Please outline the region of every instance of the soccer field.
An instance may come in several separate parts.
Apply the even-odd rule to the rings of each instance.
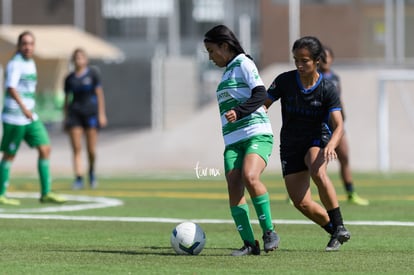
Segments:
[[[358,192],[371,201],[368,207],[350,205],[345,200],[343,189],[337,177],[333,175],[346,225],[352,234],[351,240],[342,246],[339,252],[329,253],[323,251],[330,237],[319,226],[312,224],[286,201],[286,195],[282,180],[279,175],[264,174],[263,180],[267,185],[271,194],[273,217],[281,242],[277,251],[258,256],[230,257],[231,250],[240,248],[242,244],[232,222],[228,207],[226,184],[222,177],[207,177],[199,179],[192,175],[127,177],[115,177],[101,178],[98,190],[71,191],[71,180],[64,178],[55,178],[54,191],[67,196],[70,201],[62,206],[38,204],[38,186],[36,178],[22,178],[12,179],[8,195],[20,198],[22,204],[18,206],[0,206],[1,241],[0,246],[0,274],[333,274],[412,274],[414,269],[414,187],[412,174],[379,175],[369,174],[355,174],[355,181]],[[178,256],[170,247],[170,234],[176,224],[186,220],[198,221],[206,233],[207,244],[199,256]],[[254,228],[257,239],[261,238],[260,226],[255,222]],[[252,218],[256,218],[251,208]]]

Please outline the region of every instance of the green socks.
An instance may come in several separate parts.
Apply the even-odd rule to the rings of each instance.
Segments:
[[[264,233],[269,230],[273,231],[274,229],[272,222],[270,203],[269,194],[267,191],[266,193],[257,197],[251,199],[255,208],[259,221],[259,223]]]
[[[252,227],[250,221],[249,213],[249,209],[247,204],[240,205],[231,207],[231,213],[236,225],[242,240],[244,240],[254,244],[255,240]],[[255,208],[259,221],[259,223],[264,233],[269,230],[273,231],[274,229],[272,222],[270,203],[269,195],[267,192],[264,194],[259,196],[251,199]]]
[[[9,180],[10,173],[11,163],[10,161],[4,161],[4,160],[0,162],[0,196],[2,196],[6,193]]]
[[[49,160],[47,159],[39,159],[38,162],[38,171],[40,179],[41,190],[41,194],[44,195],[50,192],[51,186],[51,180]],[[0,196],[4,195],[6,192],[10,174],[11,162],[7,161],[1,161],[0,164]]]
[[[50,192],[51,186],[50,163],[49,165],[49,159],[39,159],[38,162],[38,171],[40,180],[41,190],[41,194],[44,195],[48,194]]]
[[[255,240],[252,227],[250,221],[249,213],[249,209],[247,204],[243,204],[241,205],[233,206],[229,209],[231,209],[231,213],[237,227],[237,229],[240,235],[242,240],[247,241],[250,243],[254,244]]]

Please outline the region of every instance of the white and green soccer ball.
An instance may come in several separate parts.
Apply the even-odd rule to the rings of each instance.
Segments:
[[[206,241],[206,237],[205,233],[201,227],[197,224],[192,222],[184,222],[179,224],[174,228],[172,232],[170,242],[171,240],[171,246],[176,253],[180,255],[198,255],[203,249],[205,245]]]

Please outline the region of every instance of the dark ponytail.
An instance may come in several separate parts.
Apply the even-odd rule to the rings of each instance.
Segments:
[[[235,35],[227,26],[223,25],[217,25],[205,33],[204,38],[204,42],[213,43],[218,45],[222,45],[223,43],[227,43],[229,46],[230,50],[236,54],[236,55],[242,53],[251,58],[250,56],[246,54],[239,41]]]

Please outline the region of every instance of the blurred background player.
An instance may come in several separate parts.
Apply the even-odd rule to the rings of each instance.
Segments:
[[[41,192],[40,202],[61,203],[65,202],[65,199],[51,192],[51,179],[49,159],[51,150],[49,137],[46,129],[34,111],[35,107],[35,95],[37,80],[37,75],[36,66],[33,57],[35,45],[35,39],[33,33],[26,31],[19,35],[17,45],[17,52],[7,64],[5,84],[6,91],[2,113],[3,129],[3,135],[0,149],[4,153],[0,165],[0,204],[20,205],[20,201],[7,198],[5,195],[9,180],[11,165],[22,141],[24,141],[31,147],[37,148],[38,152],[38,171],[40,180]]]
[[[369,201],[360,197],[355,191],[349,159],[349,150],[347,138],[345,132],[340,141],[336,151],[340,165],[340,173],[344,188],[347,194],[348,202],[358,205],[362,205],[365,206],[369,204]],[[342,110],[342,114],[344,121],[345,119],[344,105],[341,96],[341,88],[339,76],[331,69],[334,57],[334,53],[330,47],[324,46],[324,51],[325,57],[321,59],[319,70],[323,74],[324,78],[329,80],[336,86],[338,94],[341,100]]]
[[[242,248],[233,252],[232,256],[255,255],[260,255],[259,243],[255,239],[249,216],[249,210],[244,193],[246,188],[249,193],[257,214],[263,233],[262,238],[264,242],[264,251],[268,252],[277,248],[279,243],[279,237],[275,231],[272,222],[269,194],[266,187],[260,180],[260,176],[266,166],[273,147],[273,136],[271,124],[263,106],[267,96],[265,87],[258,73],[256,66],[250,57],[246,55],[234,33],[224,25],[218,25],[207,32],[204,37],[204,44],[210,58],[219,68],[225,68],[221,81],[217,89],[217,96],[222,124],[222,131],[225,145],[224,158],[225,169],[231,213],[244,244]]]
[[[278,75],[268,89],[268,98],[264,104],[268,109],[273,102],[280,99],[283,123],[280,134],[280,155],[283,176],[288,194],[294,205],[301,213],[320,226],[332,236],[324,250],[329,251],[337,251],[342,244],[350,239],[350,234],[344,225],[335,189],[327,173],[327,166],[330,161],[335,160],[337,156],[335,150],[343,134],[343,123],[340,100],[333,83],[327,80],[319,73],[318,68],[323,52],[323,48],[318,38],[308,36],[296,40],[292,48],[296,69]],[[312,198],[310,186],[311,179],[318,188],[319,197],[323,207]],[[331,117],[331,124],[329,124],[328,117]]]
[[[88,58],[86,53],[83,49],[77,48],[72,55],[72,60],[74,67],[74,71],[67,76],[64,83],[65,98],[64,105],[64,126],[69,135],[73,154],[73,161],[75,177],[73,184],[73,189],[79,189],[83,188],[84,184],[82,164],[82,138],[85,133],[86,143],[89,166],[88,172],[90,188],[97,188],[97,181],[95,173],[96,150],[96,146],[98,134],[98,129],[107,125],[107,120],[106,116],[104,94],[99,76],[96,71],[88,66]]]

